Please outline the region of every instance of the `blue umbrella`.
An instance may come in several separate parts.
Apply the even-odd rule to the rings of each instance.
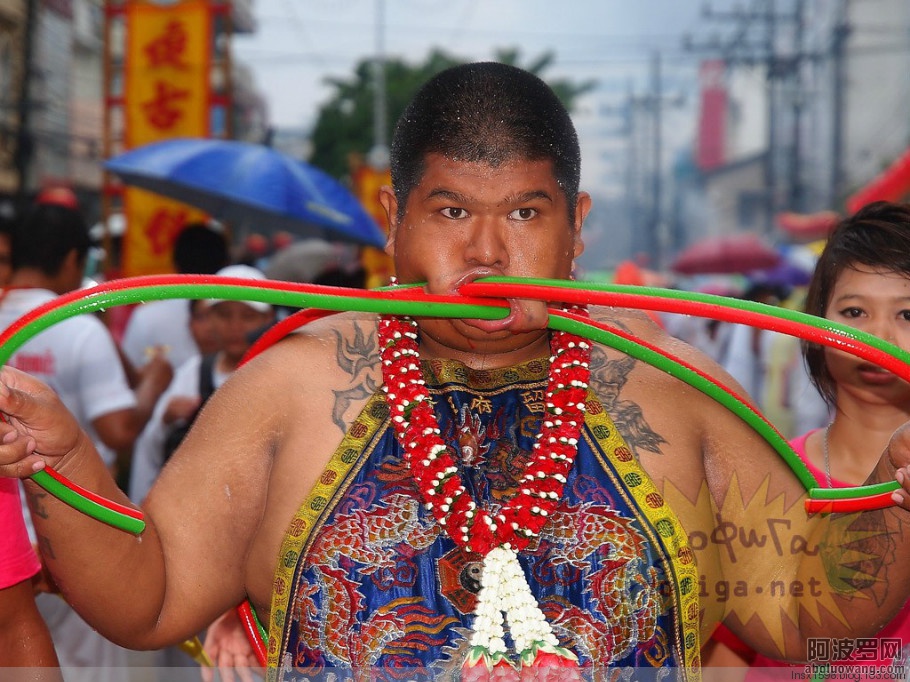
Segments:
[[[302,237],[314,237],[332,241],[343,241],[383,248],[386,239],[384,233],[351,192],[332,177],[312,166],[266,146],[230,140],[190,138],[175,138],[142,146],[105,161],[105,168],[120,177],[125,184],[160,194],[203,210],[216,219],[262,232],[287,231]]]

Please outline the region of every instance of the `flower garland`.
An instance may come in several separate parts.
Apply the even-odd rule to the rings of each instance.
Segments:
[[[378,330],[384,385],[394,430],[404,450],[404,459],[416,481],[423,503],[456,544],[485,558],[470,650],[463,672],[468,679],[514,667],[507,657],[503,613],[523,668],[578,666],[576,656],[558,645],[558,641],[531,592],[516,555],[538,535],[557,506],[574,461],[585,414],[585,402],[589,378],[590,343],[566,332],[553,331],[550,336],[550,367],[545,399],[547,414],[533,446],[532,457],[521,480],[518,492],[495,515],[479,507],[462,482],[452,449],[441,438],[439,426],[421,370],[416,322],[410,318],[381,316]]]

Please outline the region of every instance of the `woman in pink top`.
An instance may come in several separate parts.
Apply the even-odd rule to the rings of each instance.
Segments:
[[[876,336],[910,351],[910,205],[879,202],[869,205],[841,223],[830,236],[818,262],[807,294],[806,311]],[[910,419],[910,386],[896,376],[846,352],[807,343],[803,353],[814,384],[826,401],[835,408],[834,418],[826,428],[814,430],[790,442],[822,487],[844,487],[862,485],[873,469],[895,429]],[[744,650],[734,636],[721,626],[710,645],[705,665],[726,667],[752,665],[745,679],[794,679],[779,667],[787,664]],[[877,635],[876,640],[865,652],[848,655],[844,661],[871,667],[906,663],[910,649],[910,603]]]
[[[40,571],[40,563],[29,541],[22,515],[17,479],[0,478],[0,669],[24,667],[43,668],[28,673],[28,680],[60,680],[57,659],[48,630],[35,604],[31,578]]]

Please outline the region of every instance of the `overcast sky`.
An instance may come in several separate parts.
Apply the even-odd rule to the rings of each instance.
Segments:
[[[420,64],[434,47],[465,60],[492,59],[497,48],[520,48],[524,64],[551,50],[557,60],[542,76],[598,80],[597,90],[579,102],[573,113],[583,147],[583,181],[590,190],[608,186],[618,173],[610,167],[611,146],[623,144],[617,136],[622,124],[616,113],[631,94],[642,95],[650,92],[653,55],[660,52],[663,96],[668,100],[663,123],[665,155],[671,159],[675,150],[691,140],[697,103],[694,81],[699,55],[682,47],[684,33],[703,43],[710,34],[730,34],[730,24],[704,18],[700,10],[707,3],[717,9],[731,6],[733,0],[555,0],[253,0],[259,29],[252,35],[237,35],[234,40],[235,55],[253,69],[258,85],[268,99],[273,126],[310,128],[321,105],[334,93],[324,82],[327,77],[349,78],[356,62],[382,53]]]
[[[558,58],[555,66],[544,75],[603,78],[605,88],[616,88],[629,77],[645,80],[651,52],[659,48],[664,54],[668,78],[682,61],[690,68],[696,57],[682,49],[681,35],[686,32],[701,36],[712,26],[699,18],[702,0],[253,0],[259,28],[253,36],[237,35],[234,41],[237,56],[253,68],[261,88],[268,95],[273,122],[281,127],[311,124],[319,104],[325,101],[331,92],[322,82],[326,76],[347,77],[358,60],[379,53],[381,32],[383,51],[390,56],[400,56],[418,63],[435,47],[468,59],[491,58],[497,47],[519,47],[528,60],[552,49]],[[714,7],[730,3],[715,0]]]

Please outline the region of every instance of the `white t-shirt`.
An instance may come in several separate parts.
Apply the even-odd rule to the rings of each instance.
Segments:
[[[128,383],[115,343],[108,330],[98,318],[89,314],[82,314],[62,321],[41,332],[15,351],[8,364],[40,379],[52,387],[83,428],[98,446],[102,456],[109,465],[113,463],[115,454],[103,445],[92,427],[92,421],[106,414],[136,406],[136,398]],[[0,303],[0,326],[6,327],[25,314],[56,297],[53,292],[41,289],[11,289]]]
[[[164,348],[166,358],[174,368],[179,367],[199,351],[190,331],[189,301],[184,299],[167,299],[144,303],[134,309],[127,323],[121,345],[124,353],[133,365],[138,368],[146,364],[149,358],[148,353],[151,349]]]
[[[138,505],[142,503],[158,476],[164,464],[164,449],[166,437],[177,424],[166,425],[163,421],[163,415],[171,399],[176,396],[199,397],[199,372],[203,356],[197,353],[176,369],[171,382],[156,404],[152,416],[135,444],[132,461],[129,486],[129,498]],[[227,379],[229,375],[213,369],[213,385],[217,390]]]

